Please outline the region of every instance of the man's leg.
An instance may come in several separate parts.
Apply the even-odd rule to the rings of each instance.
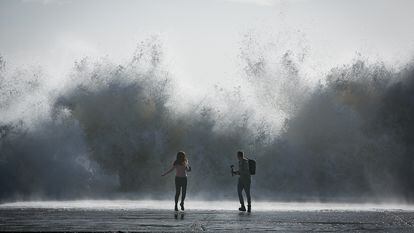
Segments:
[[[247,180],[244,186],[244,189],[246,193],[247,200],[248,206],[248,212],[251,212],[251,198],[250,191],[251,181],[249,180],[248,182]]]
[[[242,193],[243,187],[244,189],[243,184],[239,178],[238,183],[238,193],[239,199],[241,206],[239,209],[241,211],[246,211],[246,209],[244,205],[244,201]]]
[[[239,178],[237,188],[239,200],[241,205],[244,206],[244,199],[242,194],[243,186],[241,181],[240,180]]]
[[[251,182],[249,181],[247,182],[245,182],[244,187],[245,193],[246,191],[247,202],[249,206],[251,205],[251,201],[250,188]]]

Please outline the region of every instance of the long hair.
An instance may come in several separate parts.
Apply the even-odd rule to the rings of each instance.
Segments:
[[[186,155],[184,151],[179,151],[177,154],[175,162],[174,160],[174,165],[185,165],[186,162],[187,164],[187,160]]]

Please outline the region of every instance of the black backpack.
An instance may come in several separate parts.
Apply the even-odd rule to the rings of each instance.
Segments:
[[[256,171],[255,173],[256,169],[256,161],[251,159],[248,159],[249,169],[251,175],[255,175]]]

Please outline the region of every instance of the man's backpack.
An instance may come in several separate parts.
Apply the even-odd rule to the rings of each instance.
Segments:
[[[251,175],[255,175],[256,171],[255,173],[256,169],[256,161],[251,159],[248,159],[249,169]]]

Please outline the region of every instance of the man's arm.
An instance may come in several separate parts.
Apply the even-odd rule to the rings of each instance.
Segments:
[[[239,171],[235,171],[233,170],[234,166],[232,164],[231,167],[232,175],[240,175],[240,172]]]

